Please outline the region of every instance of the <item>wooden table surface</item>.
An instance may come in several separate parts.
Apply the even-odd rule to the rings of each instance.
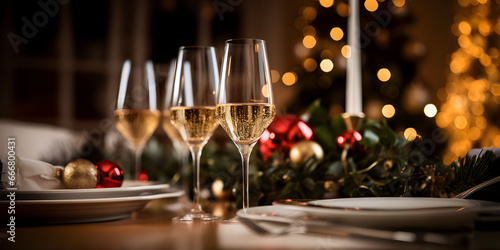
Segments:
[[[175,216],[182,214],[190,205],[185,196],[176,200],[168,199],[152,201],[143,209],[132,214],[131,218],[113,221],[90,223],[58,225],[28,226],[17,226],[16,231],[16,242],[12,243],[1,237],[0,249],[420,249],[424,248],[437,249],[461,249],[461,247],[444,247],[435,245],[427,246],[394,242],[333,236],[303,235],[295,234],[276,237],[257,235],[239,222],[225,223],[174,223],[170,220]],[[500,244],[492,245],[500,237],[500,226],[498,232],[486,232],[475,235],[467,247],[463,245],[462,249],[500,248]],[[235,212],[227,202],[212,202],[206,210],[224,218],[230,218],[234,216]]]

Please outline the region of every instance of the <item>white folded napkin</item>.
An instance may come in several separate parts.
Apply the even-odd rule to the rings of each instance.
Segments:
[[[36,190],[59,189],[64,189],[66,188],[62,182],[56,176],[56,170],[64,168],[59,166],[54,166],[46,162],[24,158],[18,158],[18,165],[19,173],[17,177],[17,181],[15,187],[19,190]]]

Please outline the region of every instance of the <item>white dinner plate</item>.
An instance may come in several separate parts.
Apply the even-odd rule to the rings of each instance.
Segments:
[[[123,182],[122,187],[112,188],[73,189],[61,189],[39,190],[16,190],[16,200],[57,200],[80,199],[114,198],[119,197],[126,197],[142,195],[152,195],[161,192],[165,192],[164,190],[169,188],[169,184],[163,184],[145,181],[137,181],[127,180]],[[0,201],[8,199],[6,195],[10,193],[11,191],[0,190]]]
[[[500,204],[498,203],[474,200],[443,198],[436,198],[414,197],[409,198],[397,197],[375,197],[371,198],[347,198],[309,201],[295,200],[284,200],[276,201],[272,204],[279,209],[306,213],[309,218],[323,219],[338,223],[375,228],[394,229],[414,229],[419,228],[424,229],[449,229],[472,228],[474,223],[474,218],[479,212],[491,209],[500,210]]]
[[[104,221],[128,218],[132,212],[142,209],[149,202],[156,199],[173,198],[180,197],[185,192],[171,189],[157,190],[156,194],[146,195],[136,195],[123,197],[107,198],[60,199],[50,200],[15,200],[15,214],[16,224],[53,224],[76,223]],[[1,221],[8,221],[10,216],[7,211],[11,205],[10,201],[0,201],[0,210],[6,213],[0,213]]]

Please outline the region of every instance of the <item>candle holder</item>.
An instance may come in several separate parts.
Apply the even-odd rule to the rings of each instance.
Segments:
[[[343,150],[341,154],[341,162],[344,169],[344,172],[346,176],[348,175],[347,166],[347,156],[349,151],[353,146],[352,144],[356,143],[357,141],[361,140],[361,136],[358,131],[361,127],[365,118],[365,114],[361,112],[359,113],[342,113],[341,115],[346,125],[347,131],[346,129],[347,135],[343,145]]]
[[[347,128],[347,131],[357,131],[360,129],[363,122],[365,118],[365,114],[361,112],[359,113],[353,113],[355,114],[347,113],[342,113],[341,115],[344,120],[345,123]]]

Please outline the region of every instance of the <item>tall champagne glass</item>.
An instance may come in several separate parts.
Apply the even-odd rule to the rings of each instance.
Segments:
[[[215,116],[215,99],[219,77],[215,50],[213,47],[195,46],[180,48],[176,64],[172,102],[170,109],[170,121],[177,129],[191,152],[193,160],[194,189],[193,202],[193,209],[183,216],[174,218],[174,221],[211,221],[220,220],[220,218],[204,212],[203,211],[200,204],[200,159],[203,148],[219,124]]]
[[[141,157],[144,146],[158,126],[160,118],[160,113],[157,109],[157,100],[155,76],[153,68],[153,64],[150,60],[144,63],[133,62],[127,59],[123,64],[117,100],[116,110],[113,113],[117,128],[129,143],[129,147],[134,152],[135,166],[134,176],[136,180],[140,180],[141,168]]]
[[[273,120],[276,112],[274,103],[266,49],[264,41],[255,39],[231,39],[226,42],[219,91],[217,97],[216,114],[221,127],[225,130],[238,149],[242,157],[243,189],[243,209],[249,208],[249,158],[253,148],[260,137],[265,130]]]
[[[172,102],[172,94],[174,82],[175,64],[176,60],[172,60],[169,67],[168,74],[166,78],[165,85],[165,95],[164,108],[162,113],[163,117],[162,122],[162,127],[165,132],[170,139],[179,159],[179,165],[180,165],[175,174],[170,181],[171,185],[175,184],[180,178],[182,170],[184,166],[188,159],[189,150],[187,146],[179,132],[170,121],[170,109]]]

